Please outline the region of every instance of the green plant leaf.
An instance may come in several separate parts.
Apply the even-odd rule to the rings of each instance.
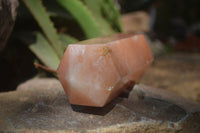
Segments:
[[[102,35],[102,32],[97,23],[92,15],[83,3],[78,0],[57,0],[58,3],[62,6],[68,11],[71,13],[78,22],[82,28],[85,33],[87,37],[88,38],[92,38],[97,37]]]
[[[72,20],[73,18],[69,12],[68,12],[60,5],[54,0],[44,0],[43,3],[43,4],[46,8],[46,10],[49,16],[52,17],[63,18],[67,20]]]
[[[101,0],[103,1],[102,6],[102,11],[103,15],[112,26],[115,31],[120,32],[122,31],[121,23],[120,14],[114,2],[114,0]]]
[[[47,37],[55,51],[59,58],[61,58],[63,54],[64,50],[63,46],[59,40],[58,34],[57,33],[47,13],[44,7],[41,2],[41,0],[23,0],[23,1],[34,17],[43,31],[46,37]]]
[[[115,32],[120,32],[122,31],[120,18],[120,14],[117,8],[116,9],[116,5],[113,0],[83,0],[84,2],[87,6],[97,21],[98,22],[100,23],[100,28],[104,30],[102,31],[105,33],[109,33],[111,34]],[[103,34],[106,35],[110,35],[108,34]]]
[[[60,38],[60,42],[61,40],[65,48],[67,48],[68,45],[79,41],[75,38],[65,34],[60,34],[59,36]]]
[[[84,4],[88,6],[87,7],[93,12],[93,14],[99,15],[97,16],[101,16],[102,13],[101,12],[102,0],[83,0]]]
[[[86,5],[94,17],[102,32],[102,34],[103,36],[108,35],[114,34],[115,32],[112,27],[111,25],[102,14],[102,10],[101,10],[103,2],[102,0],[84,0],[85,5]]]
[[[33,43],[29,45],[29,47],[34,54],[42,61],[45,65],[54,70],[56,70],[60,62],[60,59],[59,58],[49,43],[41,33],[37,32],[34,34],[36,38],[35,37],[35,42],[33,42]],[[28,37],[27,39],[29,39]]]

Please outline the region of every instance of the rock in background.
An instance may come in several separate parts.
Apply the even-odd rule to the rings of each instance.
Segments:
[[[18,6],[18,0],[0,0],[0,51],[4,48],[6,43],[9,36],[12,31],[15,21],[16,15],[16,10]]]
[[[141,83],[159,88],[165,89],[171,91],[180,95],[188,99],[200,102],[200,76],[199,72],[200,70],[200,54],[198,53],[192,53],[194,54],[188,53],[175,53],[171,54],[167,54],[156,58],[155,59],[153,63],[147,71],[141,81]]]

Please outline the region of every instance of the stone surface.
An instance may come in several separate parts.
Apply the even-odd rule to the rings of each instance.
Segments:
[[[42,88],[36,88],[37,85],[30,82],[35,83],[36,79],[35,79],[24,84],[28,87],[30,83],[33,89],[23,89],[11,92],[0,93],[0,132],[73,132],[142,132],[140,133],[147,132],[153,133],[157,132],[166,133],[189,132],[196,133],[200,132],[200,126],[199,122],[200,118],[200,105],[185,99],[177,95],[164,90],[148,87],[144,85],[137,85],[130,93],[128,99],[122,96],[115,99],[109,104],[102,108],[70,105],[70,104],[62,88],[56,88],[58,87],[55,81],[50,89]],[[47,78],[45,82],[49,82]]]
[[[111,38],[112,40],[107,41],[106,39],[111,39],[109,38],[104,38],[96,39],[92,44],[90,40],[82,44],[83,42],[75,44],[69,45],[64,54],[60,64],[57,71],[58,76],[68,97],[71,104],[91,106],[96,107],[100,107],[104,106],[108,103],[113,99],[134,85],[141,78],[145,71],[151,63],[153,59],[151,52],[145,38],[144,34],[129,35],[128,37],[123,34],[113,36],[117,38]]]
[[[48,91],[50,89],[63,89],[61,83],[60,85],[60,81],[54,78],[42,78],[37,77],[33,78],[25,82],[18,85],[17,90],[27,90],[42,89],[46,89]]]
[[[149,67],[141,81],[141,83],[159,88],[166,89],[173,92],[178,94],[188,99],[194,100],[195,101],[200,102],[200,54],[198,53],[175,53],[173,54],[167,54],[162,56],[158,56],[154,61],[152,65]]]

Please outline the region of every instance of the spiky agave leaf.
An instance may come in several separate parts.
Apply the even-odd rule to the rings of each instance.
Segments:
[[[115,33],[115,30],[111,27],[113,26],[109,23],[110,22],[106,20],[106,17],[105,19],[102,13],[102,5],[104,4],[102,0],[85,0],[83,1],[84,3],[87,7],[96,21],[102,32],[102,35],[110,35]]]
[[[34,17],[44,33],[47,38],[50,42],[51,47],[52,46],[59,58],[61,58],[63,54],[64,50],[63,46],[59,40],[59,37],[57,33],[55,28],[54,28],[53,24],[50,19],[45,9],[45,8],[41,2],[41,0],[23,0],[28,9]]]
[[[102,35],[102,32],[100,28],[97,23],[97,22],[89,11],[86,7],[81,1],[77,0],[57,0],[58,3],[68,11],[71,13],[78,22],[85,33],[87,38],[92,38],[97,37]]]
[[[61,40],[64,46],[64,48],[67,48],[68,44],[71,44],[79,41],[75,38],[71,36],[64,34],[59,34],[60,42]]]
[[[54,50],[49,43],[41,33],[37,32],[34,33],[35,37],[35,42],[31,43],[29,46],[29,47],[32,51],[45,65],[54,70],[56,70],[60,62],[60,58],[57,55]],[[29,39],[28,37],[27,39]]]

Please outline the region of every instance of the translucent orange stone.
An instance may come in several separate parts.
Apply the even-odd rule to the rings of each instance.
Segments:
[[[145,71],[151,63],[153,59],[151,52],[145,38],[143,34],[133,35],[129,35],[119,34],[114,36],[94,39],[89,40],[74,44],[69,45],[65,52],[57,71],[58,76],[62,84],[68,98],[71,104],[101,107],[105,105],[113,99],[122,93],[128,88],[133,86],[136,82],[140,80]]]

